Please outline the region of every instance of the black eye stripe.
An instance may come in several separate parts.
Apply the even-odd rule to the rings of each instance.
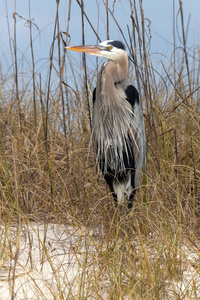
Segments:
[[[124,44],[120,41],[111,41],[107,43],[107,45],[111,45],[112,46],[120,49],[125,50],[125,48]]]

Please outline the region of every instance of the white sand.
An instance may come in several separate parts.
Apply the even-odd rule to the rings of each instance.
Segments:
[[[98,247],[85,229],[79,230],[70,226],[65,226],[49,223],[47,227],[43,224],[30,223],[19,230],[15,227],[10,227],[7,232],[2,226],[0,235],[2,254],[0,264],[0,300],[15,299],[83,299],[86,295],[86,299],[94,299],[95,291],[92,290],[92,281],[97,280],[94,275],[99,272],[96,256],[98,252]],[[165,283],[173,293],[173,295],[180,295],[181,299],[200,299],[200,275],[198,271],[199,258],[197,249],[193,249],[189,246],[183,245],[179,252],[180,257],[183,262],[181,270],[180,278],[170,281],[168,277]],[[106,274],[103,274],[103,279],[102,283],[98,283],[98,287],[101,291],[102,299],[109,299],[109,295],[105,293],[105,289]],[[88,290],[90,294],[87,294]]]
[[[42,225],[32,224],[21,229],[17,236],[17,229],[13,228],[9,229],[10,245],[12,248],[12,257],[8,256],[5,262],[1,261],[3,267],[0,271],[0,299],[3,300],[11,299],[12,291],[14,291],[15,299],[62,299],[61,292],[65,299],[69,292],[74,295],[79,291],[80,279],[83,269],[85,270],[89,264],[89,257],[85,261],[85,246],[90,242],[84,238],[83,232],[77,230],[70,226],[66,227],[54,224],[50,224],[46,227]],[[16,259],[17,254],[17,243],[19,247],[18,259]],[[5,229],[1,240],[2,242],[5,235]],[[13,272],[16,272],[13,280]],[[16,267],[14,266],[16,260]]]

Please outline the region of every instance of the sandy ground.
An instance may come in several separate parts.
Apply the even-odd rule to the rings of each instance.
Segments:
[[[90,262],[89,256],[85,264],[85,247],[91,246],[88,253],[93,254],[91,243],[84,237],[84,233],[70,226],[66,227],[55,224],[48,224],[48,226],[36,224],[29,224],[21,229],[17,235],[17,228],[10,228],[8,234],[11,240],[6,242],[11,250],[12,255],[5,256],[4,261],[0,261],[3,266],[0,271],[0,299],[5,300],[13,298],[16,299],[60,299],[70,294],[73,289],[73,296],[78,292],[80,283],[80,277],[84,268],[86,269]],[[1,241],[4,241],[5,230],[2,230],[1,237]],[[18,244],[18,250],[16,246]]]
[[[83,299],[84,297],[81,291],[81,282],[87,281],[87,276],[93,278],[89,276],[95,272],[95,256],[98,250],[91,238],[84,230],[76,229],[70,226],[64,226],[56,224],[48,224],[48,226],[43,224],[30,223],[29,225],[25,225],[19,230],[15,227],[9,227],[8,231],[1,227],[1,249],[4,249],[1,254],[0,285],[0,300],[15,299]],[[196,251],[192,251],[191,247],[187,247],[184,245],[181,250],[184,255],[188,259],[184,259],[181,277],[179,281],[165,283],[172,285],[178,295],[182,295],[180,299],[200,299],[200,274],[198,274],[196,266],[199,264],[199,258]],[[109,299],[108,295],[102,292],[102,299]],[[86,299],[94,299],[92,295]],[[193,287],[195,282],[195,292]]]

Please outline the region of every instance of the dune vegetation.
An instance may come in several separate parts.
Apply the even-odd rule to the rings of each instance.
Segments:
[[[29,50],[30,58],[26,59],[20,52],[17,43],[17,23],[18,13],[14,12],[14,34],[12,38],[12,65],[0,72],[0,198],[1,227],[0,292],[5,292],[5,299],[28,299],[28,292],[33,291],[32,299],[199,299],[200,295],[199,233],[200,219],[200,79],[200,49],[195,46],[193,49],[187,47],[187,28],[184,24],[184,13],[181,0],[178,14],[182,25],[179,29],[179,44],[174,42],[174,48],[168,59],[159,63],[159,67],[152,62],[150,53],[151,33],[150,25],[145,19],[145,12],[142,7],[142,1],[130,0],[130,8],[127,33],[121,32],[130,60],[130,78],[138,90],[145,119],[147,146],[146,161],[133,209],[127,216],[121,217],[98,167],[91,139],[92,93],[101,61],[93,59],[94,65],[89,65],[83,54],[80,61],[76,61],[72,53],[66,53],[64,47],[69,44],[69,30],[60,28],[59,1],[58,1],[51,47],[49,51],[49,65],[46,78],[35,66],[33,28],[33,21],[27,20],[30,32]],[[92,26],[82,5],[84,1],[78,1],[82,22],[89,22],[95,41],[99,39],[98,30]],[[105,4],[105,12],[108,21],[112,18],[120,32],[118,21],[112,11]],[[126,235],[122,236],[122,229],[125,221],[127,225]],[[55,233],[52,237],[48,232],[53,226]],[[68,25],[71,17],[69,0],[68,15]],[[83,41],[85,33],[84,26],[81,26]],[[51,276],[45,277],[45,269]],[[62,251],[57,248],[62,243]],[[62,240],[63,235],[69,237]]]

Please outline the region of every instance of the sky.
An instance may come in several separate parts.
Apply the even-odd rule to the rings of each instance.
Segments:
[[[172,50],[173,32],[173,0],[143,0],[143,4],[146,26],[150,23],[151,37],[152,35],[150,52],[155,58],[155,54],[160,53],[165,56]],[[43,63],[47,62],[49,55],[49,51],[52,40],[56,9],[56,0],[30,0],[31,10],[31,17],[40,30],[40,35],[37,30],[33,29],[34,43],[34,52],[36,64],[41,67]],[[0,60],[1,66],[5,67],[11,65],[11,58],[9,45],[8,26],[8,21],[12,39],[13,37],[14,20],[12,16],[15,10],[14,5],[15,1],[7,0],[0,0]],[[30,60],[29,33],[29,29],[26,23],[25,19],[29,19],[29,0],[16,0],[16,11],[18,15],[23,17],[23,19],[17,16],[17,37],[18,55],[25,56],[28,62]],[[200,20],[199,16],[200,8],[200,0],[183,0],[183,7],[185,27],[190,19],[187,41],[188,48],[199,44],[200,40]],[[102,0],[84,0],[84,9],[95,29],[97,30],[101,40],[106,40],[106,21],[105,6]],[[128,37],[127,30],[127,24],[131,29],[130,8],[129,0],[109,0],[109,7],[113,12],[113,4],[114,2],[114,15],[123,31],[126,37]],[[76,0],[72,0],[71,15],[69,30],[71,45],[78,45],[82,43],[81,24],[81,12]],[[69,0],[60,0],[60,30],[65,32],[67,27],[68,9]],[[97,39],[85,19],[85,40],[86,44],[97,44]],[[116,39],[123,40],[120,32],[110,15],[109,21],[110,29],[110,39]],[[175,11],[177,15],[179,7],[179,0],[175,0]],[[177,24],[181,24],[180,23],[180,13],[176,16]],[[177,27],[176,39],[178,44],[178,31],[180,31],[180,26]],[[6,17],[6,2],[7,4],[8,19]]]

